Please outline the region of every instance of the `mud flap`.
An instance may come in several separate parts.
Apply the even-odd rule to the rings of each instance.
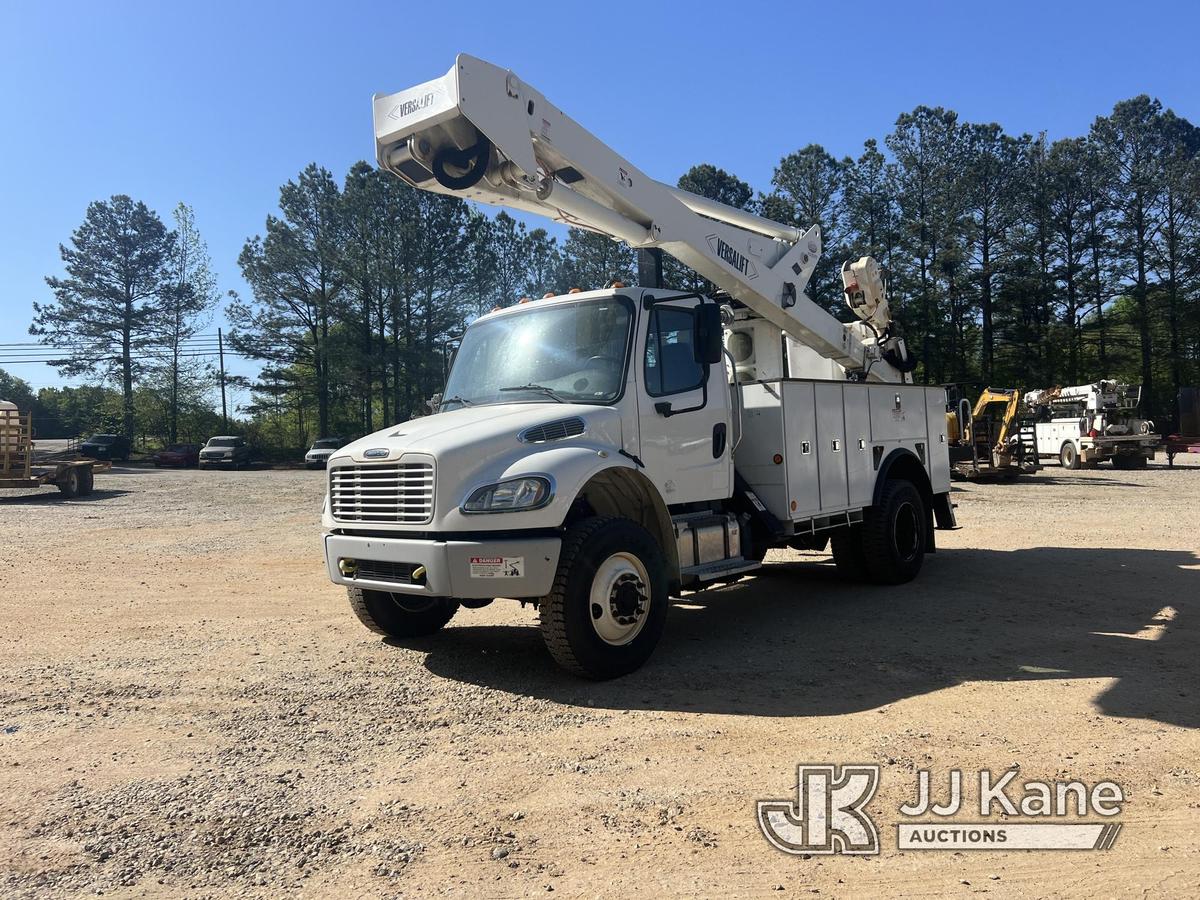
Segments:
[[[955,505],[951,501],[949,492],[933,495],[933,509],[937,530],[955,530],[960,527],[956,522],[953,509]]]

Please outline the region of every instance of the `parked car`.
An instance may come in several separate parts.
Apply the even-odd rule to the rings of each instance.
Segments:
[[[170,445],[164,449],[159,451],[154,455],[153,460],[156,467],[168,466],[181,467],[190,467],[199,465],[201,445],[192,443],[179,443]]]
[[[220,466],[226,466],[236,469],[248,464],[251,460],[251,449],[244,438],[237,436],[213,436],[199,453],[199,464],[201,468],[210,468]]]
[[[317,439],[305,456],[305,467],[312,469],[325,467],[330,456],[346,443],[345,439],[340,437]]]
[[[123,435],[109,434],[95,434],[80,445],[79,450],[81,455],[95,459],[125,461],[129,458],[131,447],[129,439]]]

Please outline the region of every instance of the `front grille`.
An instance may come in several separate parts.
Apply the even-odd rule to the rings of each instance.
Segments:
[[[423,524],[431,521],[433,509],[434,470],[431,462],[411,462],[395,464],[340,466],[330,471],[330,502],[333,519],[341,521],[410,524]]]
[[[585,422],[580,417],[571,417],[530,427],[521,433],[519,437],[523,442],[532,443],[550,442],[580,435],[585,431]]]
[[[383,561],[358,560],[354,578],[371,581],[404,584],[414,584],[412,574],[417,565],[412,563],[399,563]]]

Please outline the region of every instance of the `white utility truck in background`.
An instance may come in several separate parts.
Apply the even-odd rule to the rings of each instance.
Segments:
[[[1114,467],[1121,469],[1144,468],[1148,460],[1152,459],[1161,439],[1154,431],[1154,423],[1138,416],[1142,387],[1109,380],[1102,380],[1091,384],[1032,391],[1025,394],[1024,403],[1036,416],[1035,430],[1038,456],[1044,458],[1058,458],[1063,468],[1078,469],[1082,465],[1093,466],[1104,460],[1111,460]]]
[[[759,567],[769,547],[823,548],[830,543],[838,569],[850,576],[892,586],[914,578],[934,544],[934,527],[953,528],[944,389],[912,385],[913,362],[891,321],[879,267],[868,257],[843,266],[846,300],[860,321],[845,325],[807,298],[805,288],[822,249],[819,228],[801,231],[656,182],[589,133],[513,73],[462,54],[446,76],[373,101],[378,163],[414,187],[527,212],[604,234],[642,250],[643,286],[575,292],[498,309],[471,322],[457,351],[437,414],[381,430],[331,454],[322,523],[328,574],[349,590],[352,607],[367,627],[390,636],[426,635],[442,627],[460,606],[479,607],[500,596],[537,604],[545,642],[557,663],[585,677],[606,678],[628,673],[646,661],[662,634],[670,595],[739,577]],[[659,282],[663,249],[720,287],[717,298],[663,288]]]

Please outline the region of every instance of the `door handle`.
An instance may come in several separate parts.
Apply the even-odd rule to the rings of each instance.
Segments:
[[[716,423],[713,428],[713,459],[719,459],[723,454],[725,449],[727,437],[727,429],[725,423]]]

